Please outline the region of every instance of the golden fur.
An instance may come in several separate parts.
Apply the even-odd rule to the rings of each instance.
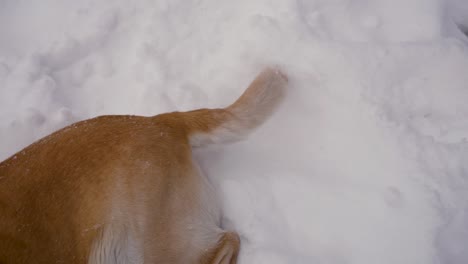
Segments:
[[[228,142],[241,139],[270,116],[283,96],[288,78],[277,69],[269,68],[261,73],[235,103],[225,109],[202,109],[186,112],[167,113],[151,117],[131,116],[104,116],[79,122],[58,131],[25,148],[0,164],[0,263],[180,263],[235,264],[240,242],[237,233],[225,231],[220,228],[220,213],[210,184],[197,168],[192,157],[192,146],[202,146],[207,144]]]

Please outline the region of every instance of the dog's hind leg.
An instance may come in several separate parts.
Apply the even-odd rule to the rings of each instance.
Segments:
[[[236,264],[240,246],[240,239],[237,233],[233,232],[223,232],[220,237],[216,244],[204,254],[200,263],[203,264]]]

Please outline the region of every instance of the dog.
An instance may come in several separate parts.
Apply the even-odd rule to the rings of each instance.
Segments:
[[[72,124],[32,144],[0,164],[0,264],[17,263],[107,263],[236,264],[241,241],[238,233],[221,229],[221,210],[215,195],[215,191],[192,158],[192,148],[241,140],[270,117],[284,97],[288,81],[287,76],[275,66],[262,70],[236,102],[225,108],[166,113],[150,117],[136,116],[102,116]]]

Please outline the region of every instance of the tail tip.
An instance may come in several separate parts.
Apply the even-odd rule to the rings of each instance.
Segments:
[[[260,76],[263,76],[264,78],[271,79],[276,79],[283,82],[288,83],[289,81],[288,75],[285,72],[280,66],[276,65],[272,66],[269,66],[265,68],[264,69],[260,74]]]

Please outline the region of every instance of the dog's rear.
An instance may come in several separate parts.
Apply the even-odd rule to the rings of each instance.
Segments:
[[[163,114],[153,117],[112,116],[102,117],[80,122],[63,129],[37,142],[0,164],[0,259],[0,263],[82,263],[87,261],[91,263],[236,263],[239,241],[236,233],[223,231],[219,228],[220,215],[212,196],[208,182],[197,170],[191,156],[191,147],[240,140],[266,120],[273,112],[283,97],[287,79],[278,69],[269,68],[262,72],[235,103],[223,109],[204,109]]]

